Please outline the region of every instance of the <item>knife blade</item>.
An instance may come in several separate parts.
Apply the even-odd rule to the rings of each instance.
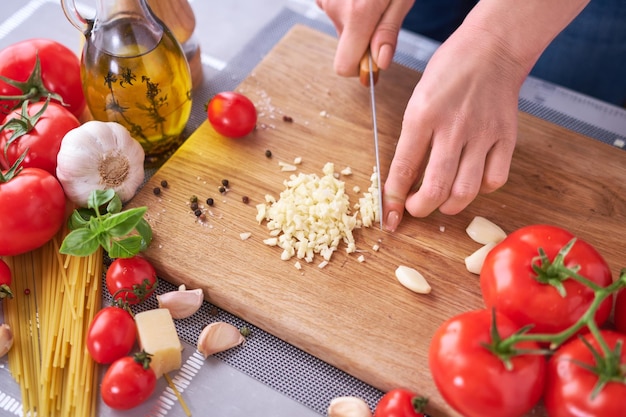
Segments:
[[[370,101],[372,117],[373,131],[376,170],[378,194],[378,210],[379,214],[378,219],[381,231],[383,228],[383,223],[382,218],[383,214],[382,193],[380,163],[379,143],[377,121],[375,91],[375,85],[378,79],[379,70],[372,58],[370,49],[368,49],[360,61],[359,71],[360,81],[362,85],[369,87],[370,93]]]

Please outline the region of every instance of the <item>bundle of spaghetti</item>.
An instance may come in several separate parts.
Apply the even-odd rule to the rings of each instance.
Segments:
[[[66,232],[64,231],[40,248],[25,254],[8,258],[7,262],[12,269],[14,298],[3,302],[5,316],[15,335],[14,345],[9,354],[9,366],[11,373],[20,386],[24,415],[50,417],[75,415],[88,417],[96,415],[98,376],[98,368],[86,349],[86,336],[89,325],[101,307],[101,294],[103,263],[102,249],[91,255],[83,257],[59,254],[60,243]]]

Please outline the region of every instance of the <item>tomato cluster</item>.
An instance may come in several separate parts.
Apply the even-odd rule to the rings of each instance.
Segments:
[[[101,309],[90,324],[86,339],[87,350],[96,362],[109,365],[101,383],[101,394],[104,402],[112,408],[121,410],[133,408],[147,399],[152,393],[156,384],[156,377],[149,365],[151,356],[142,351],[130,355],[137,342],[137,329],[130,306],[142,303],[153,294],[158,284],[158,279],[154,268],[151,263],[141,256],[137,255],[130,258],[116,258],[107,269],[105,280],[107,289],[113,298],[112,305]]]
[[[542,400],[550,417],[626,415],[626,404],[622,401],[626,393],[626,350],[621,347],[626,341],[626,334],[607,329],[615,292],[626,285],[626,269],[614,283],[609,266],[599,253],[589,244],[561,228],[549,225],[531,225],[513,232],[493,248],[486,257],[480,275],[480,284],[486,308],[462,313],[445,321],[433,335],[429,351],[429,364],[433,379],[442,396],[450,406],[466,417],[516,417],[525,415]],[[626,296],[622,290],[616,308],[615,322],[624,330]]]
[[[78,118],[85,109],[85,101],[80,78],[80,63],[76,54],[60,43],[47,39],[33,39],[13,44],[0,51],[0,173],[0,256],[14,256],[36,249],[51,239],[61,229],[66,217],[66,200],[63,190],[56,177],[57,154],[63,137],[70,130],[81,125]]]

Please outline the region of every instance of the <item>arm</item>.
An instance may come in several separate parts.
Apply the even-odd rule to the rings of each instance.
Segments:
[[[506,182],[517,135],[517,107],[519,91],[524,80],[543,51],[559,32],[564,29],[590,0],[480,0],[459,29],[437,50],[416,87],[405,111],[401,134],[384,188],[384,212],[385,228],[393,231],[398,226],[405,208],[412,216],[423,217],[437,209],[446,214],[455,214],[464,209],[478,194],[494,191]]]

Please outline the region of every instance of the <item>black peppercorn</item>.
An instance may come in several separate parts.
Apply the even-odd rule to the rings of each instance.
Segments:
[[[212,206],[213,206],[214,202],[214,199],[210,197],[208,199],[207,197],[206,203],[207,205]]]
[[[168,182],[166,180],[162,180],[161,183],[160,183],[163,188],[167,188],[168,186]]]
[[[244,196],[242,197],[242,201],[244,204],[248,204],[249,202],[249,198],[248,196]]]
[[[154,189],[153,187],[153,194],[155,195],[159,195],[161,193],[161,189],[159,187],[155,187]]]
[[[224,193],[226,192],[226,188],[224,186],[220,186],[218,190],[219,190],[219,192],[223,194]]]
[[[227,179],[223,179],[221,182],[224,187],[228,187],[229,183],[229,180]]]
[[[198,217],[202,215],[202,210],[198,208],[199,209],[195,209],[194,214]]]
[[[270,151],[269,149],[265,151],[265,155],[267,158],[271,158],[272,154],[271,149]]]
[[[196,202],[192,202],[190,205],[191,210],[194,210],[194,212],[197,208],[198,210],[198,203]]]

